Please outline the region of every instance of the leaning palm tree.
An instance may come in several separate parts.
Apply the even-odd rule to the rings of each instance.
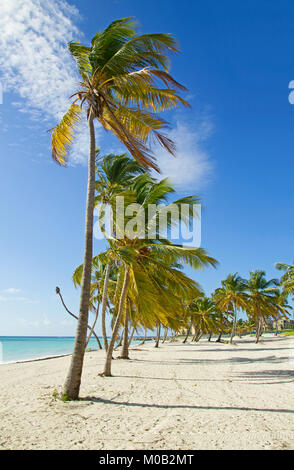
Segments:
[[[136,176],[144,172],[144,168],[136,161],[124,153],[119,155],[113,154],[109,154],[100,158],[98,153],[97,155],[96,164],[96,170],[97,178],[95,183],[95,187],[98,194],[95,198],[95,207],[100,206],[99,215],[99,220],[104,216],[107,209],[115,204],[116,197],[133,184]],[[105,323],[107,303],[107,292],[111,269],[111,263],[108,263],[105,268],[105,275],[101,311],[101,319],[103,340],[106,352],[108,348],[108,341],[106,331],[106,323]],[[105,225],[100,224],[101,229],[105,231]]]
[[[264,322],[266,317],[273,316],[277,313],[277,303],[280,292],[278,287],[279,285],[279,280],[275,279],[266,280],[265,271],[260,270],[256,270],[250,273],[250,277],[247,283],[247,288],[249,296],[249,301],[247,313],[256,321],[256,342],[258,344]]]
[[[215,290],[214,295],[214,300],[218,309],[225,314],[233,313],[233,324],[230,339],[231,345],[236,332],[237,317],[239,309],[245,309],[247,305],[247,297],[245,292],[246,288],[246,281],[236,274],[229,274],[226,279],[221,282],[222,287]]]
[[[95,134],[94,121],[97,120],[105,130],[110,131],[121,141],[135,159],[144,167],[158,169],[153,155],[150,150],[150,143],[155,138],[170,154],[175,151],[174,144],[161,130],[167,127],[167,123],[155,113],[176,107],[180,104],[187,106],[187,102],[178,95],[178,91],[185,89],[168,74],[169,63],[167,53],[178,51],[177,41],[169,34],[137,34],[135,24],[132,18],[125,18],[114,21],[103,31],[94,36],[89,47],[75,42],[68,43],[69,51],[76,61],[81,80],[79,90],[73,95],[75,99],[58,125],[52,131],[52,159],[64,166],[66,162],[69,148],[73,140],[75,125],[79,123],[84,108],[87,117],[90,143],[88,165],[88,184],[86,210],[84,263],[80,302],[79,317],[74,348],[69,369],[64,388],[64,396],[70,399],[78,399],[84,358],[89,303],[93,234],[93,218],[95,183]]]
[[[209,298],[203,296],[199,296],[190,303],[189,307],[195,330],[195,334],[193,340],[198,342],[203,334],[217,331],[216,326],[217,321],[216,310],[216,306],[213,300]]]

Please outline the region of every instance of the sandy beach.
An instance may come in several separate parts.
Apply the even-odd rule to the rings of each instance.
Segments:
[[[0,365],[0,449],[7,449],[294,449],[294,338],[265,335],[259,345],[254,345],[254,337],[237,339],[237,345],[220,344],[203,340],[196,344],[166,343],[155,349],[152,343],[130,351],[131,361],[116,360],[113,364],[114,377],[106,378],[98,376],[104,362],[104,351],[86,353],[80,401],[64,403],[52,397],[53,390],[61,391],[70,358],[64,357],[41,361],[18,364]]]

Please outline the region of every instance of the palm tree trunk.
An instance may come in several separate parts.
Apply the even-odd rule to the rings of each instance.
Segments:
[[[195,341],[198,342],[199,342],[201,338],[203,335],[203,333],[201,329],[199,329],[199,332],[197,336]]]
[[[139,344],[139,346],[144,345],[145,341],[146,341],[147,333],[147,328],[145,328],[145,333],[143,341]]]
[[[161,328],[161,324],[160,322],[157,328],[157,335],[156,339],[155,348],[158,348],[159,347],[160,335]]]
[[[134,326],[131,333],[129,340],[128,346],[130,347],[134,334],[136,330],[136,327]]]
[[[234,318],[232,330],[231,332],[230,343],[231,344],[233,343],[233,339],[235,335],[237,319],[237,310],[238,309],[234,308]]]
[[[174,342],[176,337],[176,333],[174,330],[174,333],[169,342]]]
[[[56,292],[60,297],[62,303],[65,309],[69,314],[70,315],[77,320],[78,320],[78,317],[70,311],[67,307],[65,303],[62,295],[61,294],[59,287],[56,287]],[[98,344],[99,349],[102,349],[102,346],[100,341],[98,337],[94,331],[92,333],[94,336]],[[92,327],[88,324],[88,328],[91,332]]]
[[[261,318],[259,315],[258,320],[258,324],[256,330],[256,340],[255,342],[256,344],[259,343],[260,336],[261,324]]]
[[[117,345],[116,344],[115,350],[120,347],[122,346],[124,335],[124,329],[123,329],[121,334],[118,340]]]
[[[122,351],[120,358],[123,359],[129,359],[129,330],[128,326],[129,322],[129,310],[128,303],[127,301],[125,311],[124,330],[124,337]]]
[[[185,344],[187,341],[191,331],[192,325],[192,323],[190,323],[189,328],[188,328],[186,336],[183,342]]]
[[[106,359],[103,376],[111,376],[111,369],[112,355],[115,341],[119,328],[120,324],[126,297],[128,289],[129,281],[129,269],[127,266],[125,270],[124,280],[120,298],[119,306],[116,321],[113,330],[112,336],[108,347]]]
[[[208,341],[210,342],[211,341],[212,333],[211,331],[209,334]]]
[[[194,330],[195,332],[193,337],[191,341],[192,342],[193,342],[197,341],[197,337],[199,336],[201,330],[199,326],[195,324],[194,325]]]
[[[221,336],[222,338],[223,331],[221,331],[223,330],[219,331],[219,335],[216,341],[217,343],[220,342],[221,342]]]
[[[85,348],[87,348],[89,342],[91,338],[92,333],[93,334],[95,326],[96,326],[97,321],[99,312],[100,302],[98,302],[96,312],[95,319],[91,329],[90,328],[90,332],[88,336],[88,339],[87,339]]]
[[[168,327],[165,327],[164,337],[163,338],[162,342],[163,344],[166,340],[168,331]]]
[[[106,329],[105,317],[106,317],[107,296],[108,285],[109,281],[111,265],[108,263],[105,269],[105,275],[103,289],[102,301],[101,320],[102,333],[103,339],[104,347],[107,353],[108,346],[108,343]]]
[[[91,110],[88,121],[90,146],[89,150],[88,173],[88,183],[86,209],[85,232],[85,244],[83,268],[83,272],[81,284],[80,306],[74,348],[71,359],[71,363],[65,383],[63,393],[66,398],[74,400],[78,399],[81,381],[85,349],[88,320],[89,303],[90,295],[91,277],[93,242],[93,217],[95,189],[95,132],[93,118],[93,113]]]

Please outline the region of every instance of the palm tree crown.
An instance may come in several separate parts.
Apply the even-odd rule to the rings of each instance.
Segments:
[[[178,91],[185,90],[168,72],[169,64],[167,54],[178,51],[178,44],[172,35],[162,33],[138,35],[133,18],[123,18],[113,22],[103,31],[96,34],[93,38],[89,47],[76,42],[68,43],[69,50],[76,62],[81,77],[80,88],[74,96],[74,101],[61,121],[55,128],[52,135],[52,155],[54,160],[63,165],[65,164],[69,147],[73,141],[74,133],[74,127],[81,119],[82,108],[85,104],[88,118],[97,119],[104,129],[113,133],[124,145],[135,159],[145,168],[151,167],[158,170],[154,156],[149,149],[154,139],[170,153],[174,153],[175,149],[174,145],[170,138],[160,131],[168,127],[167,122],[155,113],[175,108],[180,104],[189,106],[187,102],[179,96]]]

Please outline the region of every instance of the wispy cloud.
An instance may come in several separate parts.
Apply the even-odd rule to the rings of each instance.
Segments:
[[[184,122],[177,121],[175,128],[170,131],[170,136],[176,144],[177,150],[175,159],[163,149],[159,147],[155,153],[162,173],[161,177],[168,177],[176,187],[178,191],[190,189],[197,190],[202,189],[209,183],[213,176],[213,162],[209,153],[205,148],[205,142],[210,136],[212,132],[212,124],[210,119],[206,117],[188,124]]]
[[[63,114],[69,106],[69,96],[75,92],[78,79],[74,62],[67,50],[67,42],[81,38],[82,34],[75,24],[79,14],[77,9],[64,0],[48,0],[44,1],[36,0],[0,0],[0,32],[0,47],[1,53],[0,57],[1,81],[5,90],[11,90],[18,94],[20,98],[14,103],[20,112],[28,112],[33,118],[46,120],[50,120],[54,124]],[[78,141],[72,153],[73,162],[84,162],[87,151],[87,146],[84,141]]]
[[[42,314],[42,319],[38,320],[27,320],[27,319],[22,317],[20,318],[19,319],[19,323],[24,326],[35,327],[44,326],[46,327],[51,325],[52,323],[48,318],[46,314]]]
[[[21,290],[17,288],[9,288],[2,291],[5,294],[9,294],[13,295],[18,294]]]
[[[2,291],[0,293],[5,295],[0,295],[0,302],[13,302],[17,301],[26,303],[27,304],[32,304],[39,303],[39,301],[35,300],[22,296],[18,296],[18,295],[21,291],[21,289],[15,288],[9,288]]]

